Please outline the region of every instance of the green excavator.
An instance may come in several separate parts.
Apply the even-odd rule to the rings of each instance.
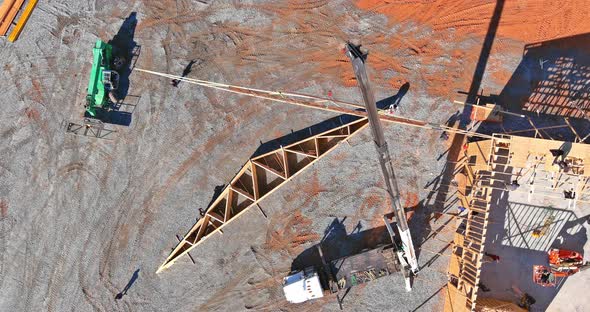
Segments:
[[[117,103],[116,91],[119,84],[119,73],[115,70],[121,67],[124,62],[122,58],[118,57],[113,57],[113,46],[100,40],[97,41],[93,49],[93,62],[88,85],[85,108],[87,117],[96,118],[100,118],[99,111],[104,110],[109,111],[112,103]]]

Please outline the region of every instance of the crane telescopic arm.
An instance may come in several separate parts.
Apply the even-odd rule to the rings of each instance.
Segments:
[[[370,127],[371,128],[383,175],[397,221],[397,225],[406,259],[413,273],[417,272],[419,268],[411,236],[403,206],[401,204],[399,190],[392,163],[391,158],[381,125],[380,118],[377,108],[373,92],[370,86],[369,80],[366,72],[365,63],[367,57],[367,53],[362,53],[359,47],[349,43],[345,46],[347,50],[346,54],[351,59],[356,78],[364,100]]]

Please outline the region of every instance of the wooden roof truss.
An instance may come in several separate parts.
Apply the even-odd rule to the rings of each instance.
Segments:
[[[174,262],[217,232],[222,233],[222,229],[232,221],[280,187],[334,149],[341,143],[347,140],[368,125],[367,118],[361,118],[351,122],[267,153],[251,158],[242,168],[229,184],[207,209],[205,215],[197,221],[158,269],[158,273],[174,264]]]

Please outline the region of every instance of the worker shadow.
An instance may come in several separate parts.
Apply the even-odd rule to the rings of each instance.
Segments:
[[[586,215],[571,221],[566,222],[557,236],[557,238],[552,242],[551,248],[566,249],[581,252],[587,240],[587,230],[586,226],[589,226],[587,221],[590,215]]]
[[[183,70],[181,77],[183,78],[188,76],[192,70],[193,65],[197,62],[194,60],[190,60]],[[171,85],[175,87],[178,87],[181,82],[182,81],[178,79],[174,79],[171,81]]]
[[[213,203],[222,193],[226,186],[226,184],[223,184],[215,186],[212,196],[212,197],[207,207],[210,207]]]
[[[113,46],[113,56],[121,60],[119,64],[114,64],[114,68],[119,72],[119,86],[116,92],[116,96],[120,103],[125,103],[129,92],[130,84],[130,76],[134,68],[141,51],[141,47],[134,41],[135,31],[138,21],[136,12],[132,12],[123,22],[117,33],[108,43]]]
[[[396,94],[390,97],[381,100],[376,102],[377,108],[382,109],[387,109],[391,107],[392,105],[395,109],[399,108],[401,101],[405,95],[406,95],[409,90],[410,86],[410,82],[405,82],[400,88]]]
[[[216,185],[215,187],[210,201],[206,207],[211,207],[212,205],[215,201],[223,192],[226,187],[226,184]],[[205,216],[207,210],[202,208],[198,208],[199,214],[199,216],[197,216],[196,221]]]
[[[572,143],[570,142],[564,142],[560,147],[559,149],[564,152],[563,153],[562,157],[564,161],[567,156],[568,156],[572,148]]]
[[[321,247],[324,258],[326,262],[330,263],[330,268],[333,274],[338,274],[342,261],[333,261],[335,260],[342,259],[362,253],[366,251],[386,246],[391,244],[388,233],[385,226],[373,228],[361,231],[362,227],[360,222],[356,224],[352,231],[348,233],[344,224],[346,217],[342,219],[335,218],[325,230],[322,240],[317,244],[306,249],[293,260],[291,266],[291,271],[295,271],[302,270],[311,266],[318,267],[322,266],[322,260],[317,247]]]
[[[115,296],[115,299],[118,300],[122,299],[133,285],[138,278],[140,269],[137,269],[133,274],[132,276],[122,291]]]

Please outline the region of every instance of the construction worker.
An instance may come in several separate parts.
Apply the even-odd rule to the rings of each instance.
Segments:
[[[513,180],[511,184],[505,184],[505,189],[508,191],[513,191],[517,190],[520,186],[517,181],[518,180]]]
[[[566,162],[562,160],[557,162],[558,165],[562,171],[567,172],[568,170],[568,166],[567,162]]]
[[[387,112],[391,115],[395,115],[394,114],[397,110],[397,106],[398,106],[397,104],[393,104],[389,106],[389,111]]]
[[[566,190],[562,191],[564,192],[564,194],[565,199],[575,199],[575,193],[572,188],[572,190],[568,191]]]
[[[485,252],[484,253],[484,262],[498,262],[500,261],[500,257],[496,255]]]

